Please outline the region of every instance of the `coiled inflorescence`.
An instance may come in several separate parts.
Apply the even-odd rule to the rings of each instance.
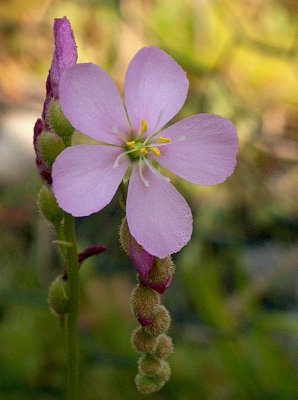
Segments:
[[[134,331],[131,338],[133,347],[140,355],[138,363],[138,373],[135,379],[136,385],[139,391],[144,394],[149,394],[160,390],[169,379],[171,372],[170,366],[166,360],[173,350],[173,346],[172,339],[166,334],[170,326],[171,318],[169,313],[165,306],[161,304],[161,294],[168,288],[171,282],[175,267],[171,257],[160,259],[149,254],[140,246],[130,234],[126,219],[124,217],[120,229],[120,239],[121,247],[131,259],[138,273],[139,282],[133,290],[131,297],[131,309],[141,326]]]

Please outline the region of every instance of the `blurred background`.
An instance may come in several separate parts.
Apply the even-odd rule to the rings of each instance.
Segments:
[[[64,268],[55,244],[52,230],[38,214],[36,198],[41,182],[35,168],[32,140],[33,123],[40,116],[45,95],[45,83],[53,52],[53,18],[67,16],[72,24],[78,46],[79,62],[95,62],[108,70],[121,88],[129,60],[144,45],[157,45],[171,54],[187,72],[190,83],[189,96],[177,119],[201,112],[219,114],[232,120],[238,127],[241,149],[235,174],[223,184],[213,187],[196,187],[180,180],[174,182],[190,204],[194,215],[194,232],[191,242],[175,258],[177,269],[173,284],[162,299],[174,318],[170,332],[177,348],[171,357],[172,377],[161,392],[150,396],[153,400],[258,400],[293,400],[298,398],[298,242],[297,238],[298,130],[298,4],[296,0],[94,0],[76,1],[0,0],[0,398],[4,400],[62,399],[65,379],[65,355],[62,335],[58,322],[48,310],[47,291],[51,282]],[[82,359],[82,400],[136,400],[145,397],[137,393],[134,385],[137,357],[130,346],[130,334],[137,325],[129,310],[129,297],[136,279],[132,265],[118,246],[118,229],[122,216],[117,195],[112,204],[99,214],[76,220],[80,249],[99,242],[108,245],[107,252],[87,261],[82,268],[82,286],[80,327]]]

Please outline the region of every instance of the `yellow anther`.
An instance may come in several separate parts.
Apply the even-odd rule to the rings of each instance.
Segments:
[[[142,147],[139,151],[143,156],[147,156],[148,152],[148,150],[144,147]]]
[[[147,120],[143,119],[142,118],[141,125],[141,132],[144,133],[148,130],[148,124]]]
[[[135,147],[135,141],[128,141],[126,144],[129,149],[134,149]]]
[[[173,140],[171,138],[161,137],[158,139],[158,143],[162,144],[163,143],[169,143]]]
[[[158,147],[153,147],[149,149],[151,150],[150,151],[154,153],[156,156],[160,156],[161,155],[160,151]]]

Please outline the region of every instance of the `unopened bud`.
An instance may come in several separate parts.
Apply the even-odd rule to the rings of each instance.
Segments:
[[[165,333],[169,329],[171,321],[171,319],[170,315],[168,311],[164,306],[160,305],[159,304],[157,312],[154,319],[153,323],[145,327],[144,328],[147,333],[153,336],[157,336],[161,334],[161,333]]]
[[[130,258],[135,268],[139,274],[142,281],[146,282],[149,272],[153,266],[154,256],[150,254],[139,245],[131,234],[127,222],[126,216],[122,221],[121,225],[119,229],[119,238],[121,246],[123,250]]]
[[[152,353],[156,350],[158,342],[158,338],[150,335],[144,331],[143,327],[138,327],[133,333],[131,339],[134,348],[137,352],[148,353]]]
[[[62,110],[59,102],[55,100],[51,100],[48,110],[47,118],[50,126],[53,131],[62,138],[64,142],[69,142],[73,134],[74,130],[74,129],[68,120],[65,116]]]
[[[139,274],[140,278],[143,282],[146,282],[149,272],[152,269],[155,257],[149,253],[138,244],[132,236],[131,235],[129,246],[129,255],[132,262],[135,268]]]
[[[152,355],[148,354],[145,354],[140,357],[138,364],[140,373],[146,375],[159,375],[161,372],[163,365],[163,361],[160,359]]]
[[[154,355],[159,358],[165,359],[166,358],[173,352],[174,348],[172,340],[169,336],[165,334],[162,334],[158,336],[158,343],[156,348],[154,352]]]
[[[60,275],[53,281],[49,289],[49,293],[48,300],[50,307],[51,311],[57,316],[68,313],[69,307],[68,286],[68,282],[63,279],[61,275]]]
[[[135,379],[135,381],[138,391],[143,394],[150,394],[159,391],[163,386],[165,382],[164,382],[157,376],[147,376],[142,374],[138,374]]]
[[[146,280],[146,284],[152,288],[162,294],[170,285],[172,280],[172,277],[175,271],[175,265],[170,256],[162,259],[156,258],[154,260],[154,265],[150,270],[148,276]]]
[[[54,224],[54,225],[58,223],[63,219],[64,215],[64,213],[62,209],[60,209],[58,205],[55,197],[52,191],[45,185],[41,188],[41,189],[38,196],[38,203],[39,209],[42,215],[50,222]]]
[[[132,293],[131,298],[131,307],[136,317],[143,326],[151,324],[154,320],[158,310],[158,306],[160,303],[160,298],[158,293],[153,290],[142,285],[138,284]]]
[[[170,366],[167,361],[161,360],[161,368],[158,375],[160,379],[163,383],[166,383],[170,378],[171,374],[171,370]]]
[[[40,154],[42,159],[47,165],[52,166],[57,157],[65,148],[63,141],[60,137],[53,133],[49,132],[43,132],[40,137],[39,140],[39,144]]]

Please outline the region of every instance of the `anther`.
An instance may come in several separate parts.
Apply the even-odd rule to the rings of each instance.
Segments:
[[[161,137],[158,139],[158,143],[161,144],[166,143],[170,143],[172,141],[171,138]]]
[[[143,148],[139,149],[139,151],[143,156],[147,156],[148,155],[148,151],[145,147],[141,147]],[[150,150],[152,150],[151,148]]]
[[[150,150],[152,152],[157,156],[160,156],[161,154],[161,153],[158,147],[151,147]]]
[[[128,141],[126,144],[129,149],[131,149],[135,148],[135,141]]]
[[[148,129],[148,124],[147,120],[143,119],[142,118],[141,125],[141,133],[145,133]]]

